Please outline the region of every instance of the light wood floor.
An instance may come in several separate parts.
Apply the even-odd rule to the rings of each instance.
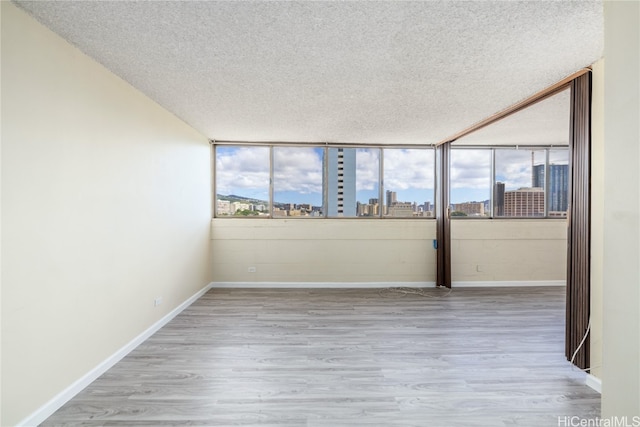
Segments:
[[[592,419],[600,414],[600,396],[584,384],[584,374],[570,368],[564,357],[564,288],[487,288],[479,289],[455,289],[448,296],[432,298],[358,289],[257,290],[253,289],[213,289],[54,414],[42,425],[134,426],[187,425],[210,426],[254,425],[259,426],[558,426],[558,417],[575,416]],[[446,290],[428,289],[428,295],[442,296]]]

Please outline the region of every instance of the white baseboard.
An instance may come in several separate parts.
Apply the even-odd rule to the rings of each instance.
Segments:
[[[399,287],[435,287],[435,282],[431,281],[423,282],[211,282],[211,288],[376,288]],[[565,286],[566,282],[562,280],[556,281],[467,281],[453,282],[451,287],[522,287],[545,286]]]
[[[56,411],[147,339],[212,288],[372,288],[403,287],[435,287],[435,282],[211,282],[206,286],[148,328],[116,352],[55,396],[33,413],[17,424],[19,426],[36,426],[43,422]],[[474,287],[565,286],[565,281],[510,281],[506,282],[453,282],[452,287]],[[601,394],[601,380],[591,375],[587,375],[585,384]]]
[[[590,374],[587,374],[585,382],[587,386],[588,386],[597,392],[601,394],[602,392],[602,383],[601,379],[594,376]]]
[[[377,288],[400,287],[414,287],[418,288],[429,287],[435,287],[435,282],[211,282],[211,288]]]
[[[452,287],[456,288],[461,287],[469,288],[470,287],[547,287],[552,286],[557,287],[562,286],[566,286],[566,281],[562,280],[547,280],[545,281],[464,281],[452,282]]]
[[[33,413],[21,421],[17,426],[36,426],[43,422],[56,411],[109,369],[176,316],[203,295],[210,289],[212,284],[210,283],[155,323],[97,366],[77,380],[46,403]]]

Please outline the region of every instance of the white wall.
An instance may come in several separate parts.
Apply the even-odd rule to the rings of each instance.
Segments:
[[[2,331],[2,273],[1,275],[2,267],[2,244],[1,246],[2,238],[2,199],[1,195],[2,179],[2,170],[1,166],[2,162],[2,103],[2,86],[0,83],[0,331]],[[0,335],[0,424],[2,421],[2,416],[3,414],[1,397],[2,399],[2,345],[1,332]],[[2,11],[3,9],[0,4],[0,46],[2,46]],[[0,55],[0,80],[2,75],[2,55]]]
[[[590,345],[590,374],[600,379],[602,375],[602,331],[603,315],[602,311],[603,287],[604,235],[605,207],[603,202],[605,193],[604,156],[604,75],[605,61],[602,59],[592,66],[592,132],[591,155],[591,196],[592,200],[591,211],[591,276],[590,289],[591,297],[590,308],[591,326],[589,339]]]
[[[603,326],[602,417],[623,416],[640,416],[640,174],[640,87],[639,83],[640,67],[640,2],[604,2],[605,22],[604,127],[604,205]]]
[[[19,10],[12,3],[2,1],[2,389],[2,426],[15,425],[191,296],[209,283],[210,161],[208,142],[205,138]],[[155,296],[163,296],[163,304],[154,308]]]
[[[479,281],[498,282],[554,282],[566,280],[567,232],[567,224],[565,220],[543,220],[527,219],[509,220],[505,219],[495,220],[465,220],[451,220],[451,239],[452,279],[454,287],[459,282],[475,282]]]
[[[270,282],[303,283],[313,282],[330,283],[378,282],[404,284],[434,283],[435,279],[436,252],[432,243],[436,235],[434,220],[307,219],[239,219],[221,218],[212,220],[212,250],[213,280],[219,284],[247,282],[253,283]],[[501,281],[508,282],[563,281],[566,273],[566,222],[553,220],[510,220],[488,221],[461,220],[452,222],[452,269],[454,285],[464,282]],[[249,273],[249,267],[255,267],[255,273]]]
[[[401,284],[405,282],[435,282],[435,251],[431,243],[435,236],[435,221],[427,220],[313,219],[242,219],[221,218],[212,220],[212,248],[213,280],[218,283],[237,282],[389,282]],[[256,273],[248,273],[249,267],[256,267]]]

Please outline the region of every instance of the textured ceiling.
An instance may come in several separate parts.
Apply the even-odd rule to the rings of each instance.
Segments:
[[[570,90],[567,89],[559,93],[543,100],[525,109],[508,116],[494,123],[457,140],[452,144],[460,145],[568,145],[570,134]]]
[[[16,1],[20,7],[208,137],[219,140],[394,143],[435,143],[521,100],[602,57],[603,5],[597,1],[516,2],[512,1],[453,2],[320,2],[72,1]]]

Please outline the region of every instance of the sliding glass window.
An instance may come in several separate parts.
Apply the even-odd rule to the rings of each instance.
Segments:
[[[273,147],[273,209],[272,213],[274,217],[323,217],[323,177],[324,149],[320,147]]]
[[[383,213],[384,217],[434,217],[434,211],[435,149],[384,149],[384,188]]]
[[[215,168],[214,184],[216,194],[215,217],[335,218],[434,218],[435,151],[432,147],[406,148],[341,146],[337,144],[310,145],[270,144],[252,146],[226,143],[214,144]]]
[[[546,149],[495,149],[494,217],[545,217],[545,175]]]
[[[450,213],[451,217],[490,217],[490,206],[492,179],[492,151],[487,149],[456,148],[452,147],[450,159]]]
[[[566,217],[568,188],[568,150],[563,148],[534,147],[530,148],[506,147],[456,147],[451,149],[450,209],[452,217],[534,218],[559,218]]]
[[[379,215],[379,175],[380,149],[374,148],[338,148],[330,147],[328,152],[326,188],[327,194],[327,217],[375,217]]]
[[[216,217],[234,217],[249,216],[254,217],[269,216],[270,148],[265,146],[252,147],[242,146],[215,146],[215,188],[216,194],[214,207]]]
[[[566,217],[568,209],[569,158],[568,155],[568,150],[552,150],[548,151],[548,171],[546,174],[547,183],[548,217]]]

